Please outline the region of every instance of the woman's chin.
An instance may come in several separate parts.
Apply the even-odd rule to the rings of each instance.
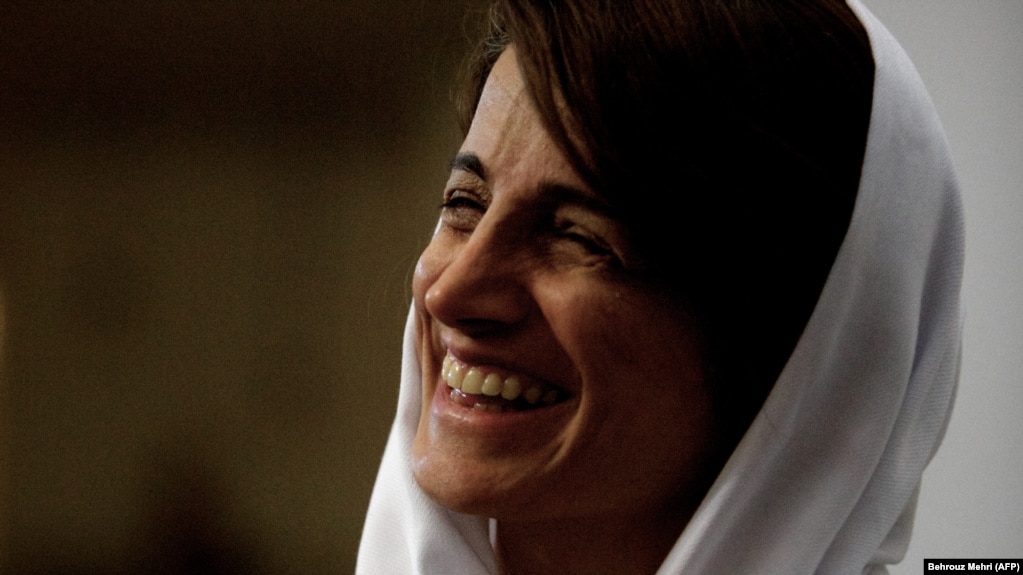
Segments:
[[[517,500],[530,489],[527,485],[520,485],[513,479],[502,477],[500,472],[492,467],[487,469],[478,462],[468,462],[460,457],[450,457],[431,448],[421,455],[416,448],[413,454],[413,471],[415,479],[422,490],[431,500],[445,508],[461,513],[491,517],[504,516],[512,509],[521,507],[522,503]]]

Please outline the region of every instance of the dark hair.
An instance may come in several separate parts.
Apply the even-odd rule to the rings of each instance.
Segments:
[[[872,98],[874,65],[867,33],[842,0],[500,0],[492,6],[490,30],[471,62],[462,110],[463,128],[467,130],[488,73],[504,47],[514,44],[525,83],[546,127],[581,177],[617,208],[647,263],[649,276],[683,298],[697,316],[704,335],[719,411],[737,437],[742,434],[782,369],[811,314],[851,218],[864,153]]]

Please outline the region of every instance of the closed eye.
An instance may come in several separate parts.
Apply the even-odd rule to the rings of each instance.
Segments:
[[[556,221],[554,228],[555,237],[568,242],[580,250],[588,259],[592,258],[597,261],[616,266],[620,264],[619,255],[611,244],[598,235],[585,227],[570,221]]]
[[[478,202],[463,195],[455,195],[447,199],[441,204],[441,210],[453,210],[468,209],[483,210],[483,207]]]
[[[571,225],[563,229],[559,230],[559,234],[564,238],[576,243],[590,252],[596,255],[608,255],[614,252],[607,244],[591,234],[583,232],[580,228]]]
[[[441,221],[446,225],[458,231],[471,232],[476,226],[486,210],[486,206],[474,193],[456,189],[444,195],[445,199],[441,206]]]

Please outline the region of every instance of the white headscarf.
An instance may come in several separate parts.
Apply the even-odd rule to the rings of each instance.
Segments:
[[[961,321],[959,303],[963,250],[962,216],[959,193],[945,139],[932,104],[911,62],[885,28],[856,0],[848,0],[870,36],[876,67],[873,103],[863,171],[851,223],[814,312],[793,353],[762,408],[662,565],[657,575],[762,573],[769,574],[837,574],[880,573],[903,557],[908,542],[921,474],[939,445],[950,415],[958,375]],[[411,471],[411,451],[421,409],[420,370],[414,347],[414,312],[407,322],[398,410],[369,507],[356,572],[365,575],[416,574],[497,574],[487,519],[450,512],[429,500],[417,486]]]

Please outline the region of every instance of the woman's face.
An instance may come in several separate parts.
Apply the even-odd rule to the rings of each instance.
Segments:
[[[698,500],[714,438],[709,396],[704,386],[698,334],[683,305],[638,278],[627,235],[610,206],[586,187],[546,132],[525,91],[512,48],[498,59],[487,81],[474,120],[446,185],[440,222],[417,267],[413,283],[423,384],[423,407],[414,446],[414,469],[417,482],[435,501],[457,511],[510,519],[544,519],[630,513],[673,512]],[[633,201],[657,203],[637,189]]]

